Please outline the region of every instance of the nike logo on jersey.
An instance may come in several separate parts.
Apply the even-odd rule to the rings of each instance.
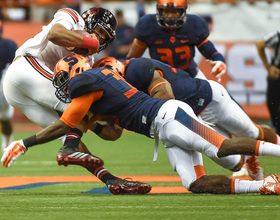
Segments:
[[[189,40],[181,40],[181,44],[182,42],[183,44],[189,42]]]

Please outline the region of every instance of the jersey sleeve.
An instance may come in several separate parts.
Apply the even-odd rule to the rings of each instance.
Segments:
[[[154,29],[154,22],[152,20],[152,16],[154,15],[146,15],[142,17],[141,17],[137,23],[134,30],[134,34],[135,38],[136,38],[143,42],[146,42],[148,37],[153,33]]]
[[[272,32],[266,35],[264,38],[265,43],[267,47],[272,47],[276,45],[280,42],[280,30],[274,32]]]
[[[125,74],[125,78],[127,82],[128,82],[138,89],[148,94],[149,94],[148,90],[148,86],[149,86],[153,78],[155,69],[156,69],[156,65],[153,62],[146,58],[141,57],[141,58],[132,59],[129,63],[126,70]]]
[[[102,91],[94,91],[94,92],[78,97],[72,100],[71,104],[70,104],[64,112],[60,119],[63,122],[69,126],[69,127],[74,128],[83,118],[88,112],[90,108],[93,103],[101,98],[103,93]]]
[[[83,74],[80,74],[71,79],[68,86],[70,98],[73,99],[80,96],[87,94],[95,90],[98,90],[98,88],[95,88],[95,79],[87,75],[82,73]]]
[[[74,28],[74,26],[79,23],[81,18],[79,14],[75,11],[69,8],[64,8],[59,10],[58,10],[54,16],[54,17],[53,21],[62,25],[69,30],[75,29]]]
[[[197,45],[201,44],[204,40],[208,38],[209,34],[209,30],[207,22],[201,17],[196,15],[192,15],[191,21],[192,19],[193,21],[193,27],[192,27],[194,34],[195,40],[196,38]],[[188,20],[187,21],[188,23]]]

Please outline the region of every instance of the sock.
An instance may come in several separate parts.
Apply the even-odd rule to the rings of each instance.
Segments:
[[[108,172],[104,167],[97,167],[99,168],[86,169],[98,178],[104,183],[106,184],[107,181],[111,179],[117,179],[117,177]]]
[[[256,152],[255,155],[264,156],[275,156],[280,157],[280,147],[278,145],[263,141],[258,141],[256,148]]]
[[[280,145],[280,137],[277,133],[276,135],[277,139],[277,143],[275,144]]]
[[[234,191],[232,192],[236,194],[247,193],[255,193],[259,192],[259,189],[262,185],[263,184],[263,180],[258,181],[252,180],[254,181],[246,180],[242,180],[237,179],[233,180],[233,185],[232,187]]]
[[[70,148],[74,150],[75,151],[79,151],[79,143],[83,134],[79,129],[73,128],[75,129],[71,129],[71,131],[66,134],[66,138],[64,144],[67,148]]]

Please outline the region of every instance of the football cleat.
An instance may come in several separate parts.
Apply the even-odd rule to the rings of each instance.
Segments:
[[[130,181],[126,179],[123,179],[118,178],[114,179],[111,179],[106,182],[107,187],[112,194],[117,195],[129,195],[144,194],[148,194],[150,191],[152,187],[149,184],[136,181]]]
[[[249,156],[245,163],[246,169],[247,167],[248,175],[254,180],[263,180],[264,178],[263,170],[262,169],[258,160],[258,157],[256,156]]]
[[[68,149],[64,147],[62,147],[59,152],[57,156],[57,159],[58,165],[62,165],[66,166],[71,165],[79,165],[84,167],[88,169],[90,169],[98,167],[105,165],[104,164],[103,160],[97,157],[90,154],[85,153],[77,151],[71,150],[73,149]]]
[[[247,169],[245,165],[243,165],[241,169],[239,171],[235,172],[233,172],[232,176],[235,177],[248,176],[249,175]]]
[[[280,195],[280,183],[277,176],[275,175],[269,175],[271,176],[266,177],[263,182],[262,186],[260,188],[260,194],[265,195]]]

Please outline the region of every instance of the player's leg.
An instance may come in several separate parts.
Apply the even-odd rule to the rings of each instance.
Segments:
[[[268,126],[262,125],[256,125],[248,116],[238,104],[232,99],[228,93],[225,88],[218,83],[210,80],[209,82],[211,86],[213,94],[212,100],[204,111],[200,115],[203,120],[210,123],[218,125],[233,135],[237,137],[248,137],[260,140],[264,140],[273,143],[277,143],[277,136],[278,136],[274,130]]]
[[[256,181],[244,180],[232,179],[227,176],[223,175],[205,175],[202,162],[202,157],[199,152],[191,151],[175,146],[171,146],[166,148],[167,154],[172,167],[180,176],[184,187],[190,191],[194,193],[205,193],[222,194],[255,193],[259,192],[262,194],[280,194],[280,184],[276,176],[272,175],[265,179],[265,181]]]
[[[3,78],[0,83],[0,118],[2,137],[2,149],[9,145],[12,141],[13,137],[13,128],[11,119],[12,119],[14,113],[14,109],[7,101],[4,95],[3,90]]]

